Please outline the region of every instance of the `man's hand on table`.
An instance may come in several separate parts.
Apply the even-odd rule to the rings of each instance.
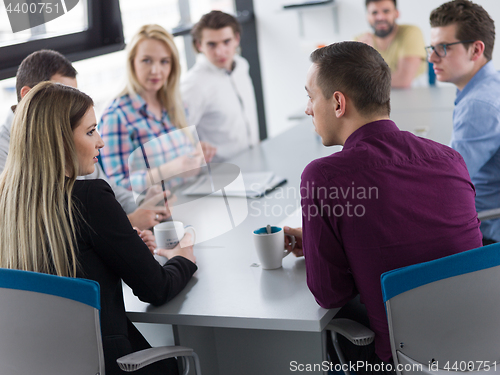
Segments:
[[[299,257],[303,256],[302,239],[302,229],[301,227],[295,228],[291,228],[285,225],[284,229],[285,235],[292,235],[295,236],[295,245],[294,249],[292,249],[292,245],[288,237],[286,236],[285,237],[285,248],[287,251],[291,251],[297,257]]]
[[[207,163],[211,162],[216,153],[217,148],[206,142],[202,141],[199,144],[201,148],[203,154]]]
[[[152,228],[155,225],[169,218],[171,214],[167,207],[165,207],[164,201],[166,197],[171,204],[176,199],[171,195],[170,191],[163,192],[160,186],[155,185],[150,188],[143,201],[135,211],[128,215],[128,217],[133,227],[137,227],[141,230]],[[158,205],[159,201],[162,204]]]

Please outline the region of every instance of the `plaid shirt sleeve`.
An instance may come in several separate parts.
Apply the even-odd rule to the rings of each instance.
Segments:
[[[165,130],[160,136],[151,137],[144,133],[143,128],[136,132],[137,137],[133,139],[138,145],[130,155],[128,163],[129,171],[129,182],[132,190],[138,193],[142,193],[150,186],[151,178],[148,168],[154,169],[172,163],[171,168],[182,167],[181,157],[195,151],[194,147],[191,143],[185,132],[174,127],[168,122],[168,127],[169,131]],[[167,189],[171,189],[184,183],[190,179],[173,175],[169,177],[165,176],[164,182]],[[175,163],[180,161],[180,165]]]
[[[127,119],[122,109],[120,107],[108,109],[103,115],[98,126],[103,141],[105,145],[101,150],[101,159],[103,164],[103,168],[108,178],[112,179],[116,184],[128,189],[131,189],[129,178],[128,158],[133,150],[133,145]]]
[[[150,177],[143,153],[146,154],[150,168],[156,168],[181,156],[194,151],[194,146],[184,132],[175,128],[171,123],[165,111],[163,120],[159,122],[139,108],[142,103],[127,96],[116,100],[103,115],[99,124],[99,129],[105,145],[101,151],[101,157],[105,174],[117,184],[140,194],[150,185]],[[182,178],[174,177],[164,182],[169,189],[186,181]]]

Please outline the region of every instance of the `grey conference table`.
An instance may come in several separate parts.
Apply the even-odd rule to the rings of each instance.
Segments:
[[[194,348],[200,357],[203,374],[237,375],[274,374],[290,374],[290,361],[301,363],[321,363],[324,357],[324,328],[336,313],[336,309],[329,310],[321,308],[307,288],[304,259],[290,255],[285,258],[281,270],[263,270],[255,265],[258,261],[253,244],[252,231],[267,224],[277,225],[300,207],[299,185],[301,172],[309,161],[333,152],[321,144],[310,121],[280,135],[245,153],[231,162],[241,168],[244,178],[246,172],[269,170],[286,177],[289,181],[283,187],[260,199],[231,198],[242,201],[248,208],[248,214],[242,223],[226,233],[195,246],[195,253],[199,269],[184,290],[170,302],[160,307],[153,307],[139,301],[127,287],[123,287],[127,314],[133,322],[174,324],[174,335],[178,344]],[[208,219],[194,223],[198,233],[211,227],[217,227],[218,223]],[[173,219],[188,222],[182,217],[177,217],[174,210]],[[213,197],[214,201],[221,202],[223,198]],[[296,217],[290,223],[298,222]]]
[[[306,119],[291,129],[232,160],[232,163],[240,167],[244,178],[246,172],[273,171],[287,178],[287,184],[259,199],[234,198],[247,207],[247,215],[239,225],[224,233],[194,246],[199,269],[184,290],[170,302],[160,307],[153,307],[138,300],[128,287],[124,286],[125,305],[128,317],[135,322],[173,324],[176,343],[194,348],[200,357],[203,374],[225,375],[290,374],[294,364],[321,364],[326,358],[324,328],[339,309],[326,310],[318,306],[307,287],[304,260],[290,255],[284,259],[282,268],[270,271],[261,269],[253,246],[252,231],[267,224],[298,223],[298,217],[291,217],[300,206],[299,184],[302,170],[312,160],[338,151],[339,147],[325,148],[314,131],[310,119]],[[392,94],[392,117],[402,129],[419,132],[417,128],[426,127],[426,136],[446,144],[450,140],[445,138],[451,133],[451,119],[454,91],[447,88],[403,90]],[[209,231],[218,226],[218,219],[197,219],[195,226],[198,232]],[[174,211],[174,220],[186,221],[190,219],[176,216]],[[213,197],[214,203],[223,199]],[[310,374],[324,374],[313,370]]]
[[[451,84],[444,87],[435,87],[415,88],[407,90],[393,90],[391,96],[391,119],[395,121],[398,126],[401,130],[406,130],[444,144],[448,144],[451,138],[452,128],[452,116],[456,92],[456,88]]]

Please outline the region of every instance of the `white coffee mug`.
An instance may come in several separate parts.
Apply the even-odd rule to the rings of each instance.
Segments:
[[[194,227],[190,225],[183,226],[185,225],[182,222],[178,221],[167,221],[154,226],[154,234],[156,241],[157,247],[165,249],[171,249],[175,247],[184,236],[185,232],[189,230],[192,231],[194,245],[196,238],[196,232]]]
[[[282,227],[270,226],[270,232],[269,234],[266,226],[258,229],[253,232],[255,246],[262,268],[267,270],[280,268],[282,265],[282,259],[291,252],[284,250],[285,236],[291,237],[292,249],[295,247],[295,237],[291,235],[285,235]]]

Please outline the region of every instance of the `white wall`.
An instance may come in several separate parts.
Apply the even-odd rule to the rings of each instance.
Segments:
[[[304,36],[299,35],[299,18],[297,10],[283,10],[282,5],[301,1],[299,0],[254,0],[254,6],[257,22],[257,27],[268,132],[269,136],[274,136],[295,124],[288,120],[289,116],[304,110],[306,103],[306,96],[304,88],[306,72],[310,64],[308,55],[319,45],[345,40],[351,40],[356,35],[369,29],[365,16],[364,0],[336,0],[339,24],[339,33],[335,33],[333,22],[333,7],[313,7],[303,12]],[[430,39],[429,15],[431,11],[445,1],[427,0],[398,0],[400,15],[399,23],[413,24],[421,27],[427,45]],[[483,6],[497,24],[497,34],[500,34],[500,0],[476,0],[475,2]],[[500,50],[495,50],[493,58],[496,67],[500,70]]]
[[[298,113],[303,113],[306,103],[306,94],[304,88],[306,72],[310,65],[309,54],[319,45],[324,45],[343,40],[350,40],[355,35],[370,30],[365,18],[364,0],[336,0],[339,23],[339,33],[334,32],[333,7],[313,7],[309,10],[303,11],[304,36],[299,35],[299,19],[297,10],[283,10],[282,5],[302,1],[300,0],[253,0],[256,17],[267,124],[269,136],[274,136],[285,130],[295,123],[287,118]],[[124,85],[124,51],[86,60],[74,64],[78,71],[79,87],[94,99],[98,117],[109,101]],[[427,44],[430,39],[430,28],[428,20],[430,11],[441,4],[442,0],[397,0],[401,16],[399,22],[418,25],[423,32]],[[15,88],[15,79],[0,81],[0,101],[7,104],[0,106],[0,124],[6,116],[10,105],[16,103]],[[500,0],[475,0],[483,6],[497,23],[497,32],[500,39]],[[500,69],[500,46],[494,53],[493,59],[497,68]]]

